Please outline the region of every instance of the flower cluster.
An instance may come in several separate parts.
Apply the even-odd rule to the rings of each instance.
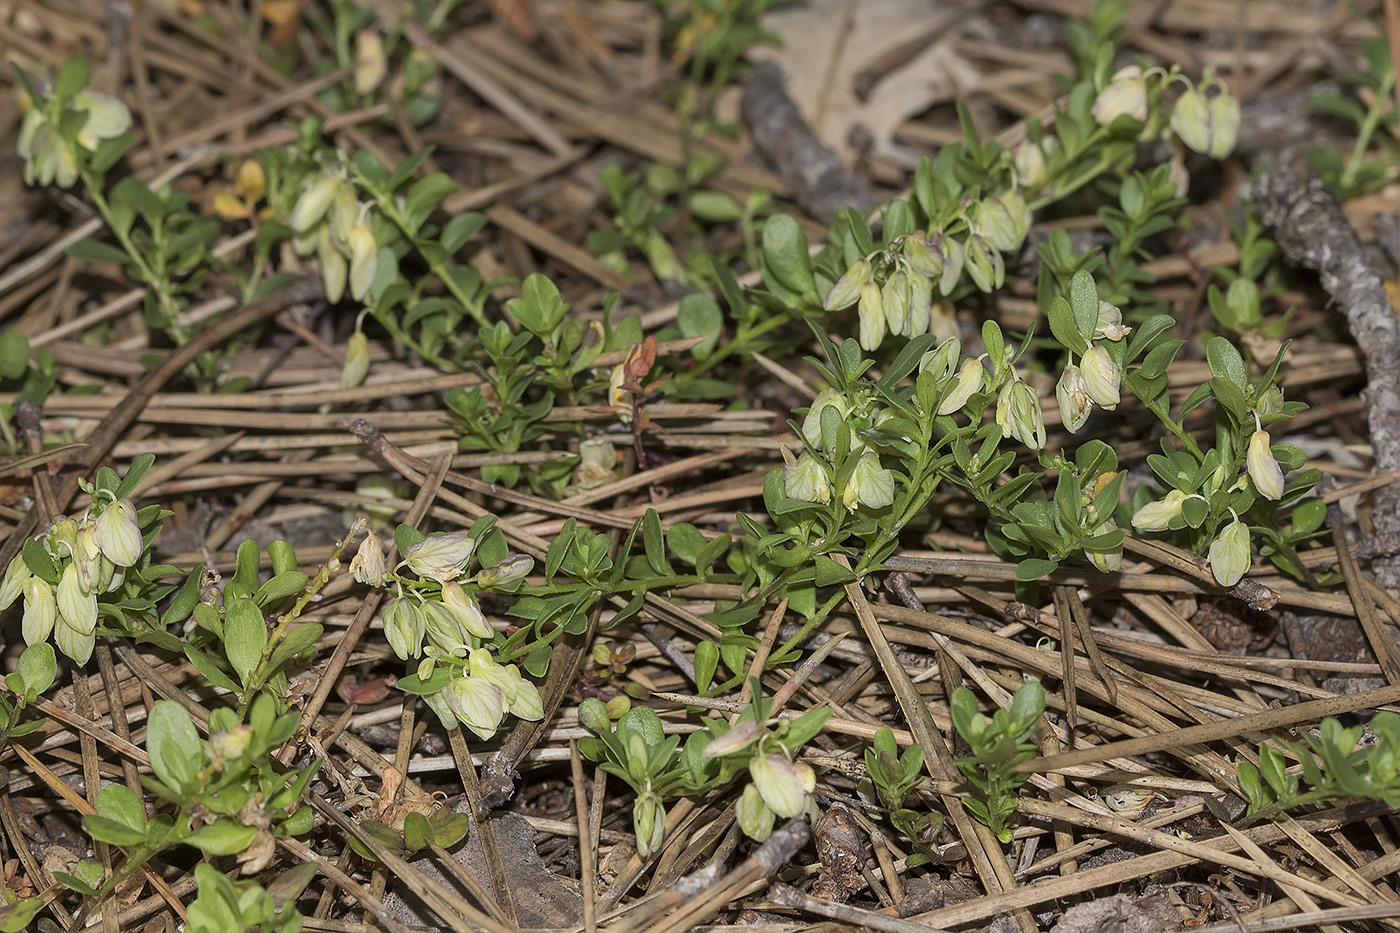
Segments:
[[[358,199],[356,186],[339,170],[324,170],[312,174],[305,179],[287,221],[294,233],[293,246],[299,255],[316,254],[320,264],[323,283],[328,300],[338,302],[344,294],[348,281],[351,297],[361,302],[367,298],[378,267],[379,246],[370,223],[370,205]]]
[[[794,760],[788,745],[754,719],[747,719],[708,743],[703,754],[711,758],[747,756],[750,781],[744,788],[736,807],[736,819],[741,829],[751,838],[763,842],[771,834],[776,818],[789,819],[814,809],[815,774],[809,765]]]
[[[1072,359],[1067,362],[1056,388],[1056,396],[1065,428],[1073,434],[1083,427],[1096,404],[1107,411],[1115,410],[1120,401],[1121,368],[1104,344],[1091,342],[1077,366]],[[1132,329],[1122,324],[1121,310],[1110,303],[1100,301],[1098,322],[1093,335],[1093,340],[1121,341]]]
[[[76,518],[59,518],[39,540],[43,553],[21,553],[12,560],[0,584],[0,610],[7,608],[23,595],[22,633],[27,645],[46,641],[52,635],[57,648],[80,665],[87,663],[95,646],[99,596],[120,590],[128,571],[141,559],[145,545],[136,509],[129,498],[117,499],[99,492],[93,505]],[[33,566],[47,560],[47,566]]]
[[[1150,134],[1149,115],[1164,86],[1177,81],[1183,82],[1185,88],[1173,105],[1168,123],[1171,133],[1190,150],[1221,160],[1233,150],[1241,122],[1240,102],[1230,96],[1222,80],[1208,72],[1200,84],[1195,84],[1174,69],[1169,72],[1159,68],[1144,69],[1134,65],[1119,70],[1098,94],[1093,107],[1093,116],[1100,125],[1109,128],[1141,129]],[[1034,157],[1027,155],[1028,166],[1034,167]]]
[[[507,713],[533,721],[544,715],[536,685],[524,679],[516,665],[500,665],[486,645],[495,633],[482,612],[474,591],[485,588],[515,585],[533,570],[534,560],[526,555],[512,555],[473,575],[467,570],[477,542],[465,533],[431,535],[404,548],[402,562],[391,571],[377,535],[366,536],[351,561],[350,570],[357,583],[393,589],[395,593],[383,614],[384,631],[391,648],[401,660],[417,660],[417,677],[427,679],[440,664],[454,674],[438,692],[424,697],[428,704],[450,730],[459,723],[484,739],[492,737]]]
[[[21,106],[24,111],[17,142],[18,153],[23,162],[23,176],[26,184],[55,185],[64,188],[70,187],[78,180],[80,156],[96,150],[103,141],[120,137],[129,130],[132,120],[129,109],[119,100],[86,87],[65,98],[47,87],[44,93],[29,88],[21,93]]]
[[[1002,286],[1005,275],[1004,254],[1018,250],[1030,229],[1032,213],[1019,189],[1008,189],[998,194],[967,203],[959,216],[952,218],[942,231],[915,231],[895,239],[889,248],[878,250],[852,264],[831,289],[823,304],[828,312],[857,305],[860,345],[868,351],[878,348],[887,334],[910,337],[926,332],[951,337],[944,330],[951,318],[951,307],[941,300],[954,292],[964,271],[980,291],[990,292]],[[960,239],[951,232],[955,223],[964,229]]]
[[[788,497],[827,504],[832,498],[833,484],[843,471],[836,470],[829,458],[835,454],[836,439],[822,429],[823,412],[831,411],[839,422],[878,427],[884,414],[866,398],[853,402],[844,394],[828,387],[819,394],[810,407],[802,427],[802,433],[810,449],[801,454],[797,462],[784,468],[784,488]],[[850,455],[858,459],[837,492],[843,505],[851,510],[861,507],[876,509],[888,507],[894,502],[895,482],[893,472],[882,466],[879,455],[852,430]]]

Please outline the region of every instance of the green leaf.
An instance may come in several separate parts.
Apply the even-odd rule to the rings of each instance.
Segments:
[[[405,847],[411,852],[416,852],[427,846],[431,842],[435,841],[433,828],[426,817],[417,812],[409,812],[405,818],[403,830]]]
[[[261,660],[262,652],[268,641],[267,626],[261,611],[252,599],[245,597],[238,597],[229,601],[225,609],[224,634],[224,648],[231,666],[245,686]]]
[[[277,646],[269,657],[268,666],[269,672],[277,671],[286,663],[316,643],[323,633],[323,625],[314,622],[303,624],[289,631],[281,643]]]
[[[801,296],[817,299],[807,238],[798,222],[787,214],[775,214],[765,222],[762,234],[762,250],[765,268],[770,272],[779,284]]]
[[[126,264],[131,259],[125,251],[102,242],[91,239],[84,239],[72,243],[66,251],[71,258],[85,262]]]
[[[1207,342],[1206,353],[1212,375],[1217,378],[1228,380],[1239,389],[1241,399],[1248,386],[1248,372],[1241,354],[1228,339],[1217,336]]]
[[[397,689],[413,695],[433,695],[439,693],[453,677],[453,670],[438,666],[427,679],[420,679],[416,673],[400,678],[396,684]]]
[[[90,78],[90,68],[85,58],[75,56],[67,59],[54,80],[53,95],[62,101],[67,101],[87,86]]]
[[[181,623],[190,617],[200,600],[203,565],[199,564],[188,575],[160,620],[162,626],[167,627]]]
[[[256,827],[244,825],[230,818],[221,818],[189,834],[184,841],[212,855],[219,856],[237,854],[247,848],[256,837],[258,831]]]
[[[305,588],[309,578],[307,574],[296,570],[289,570],[275,575],[259,588],[253,598],[255,603],[259,606],[265,606],[299,593]]]
[[[194,784],[202,755],[198,734],[189,713],[175,701],[161,700],[154,704],[147,718],[147,735],[146,746],[152,769],[158,779],[176,791],[184,793]]]
[[[466,837],[470,824],[470,819],[466,813],[458,813],[445,807],[436,811],[427,819],[433,830],[433,838],[437,845],[443,848],[450,848]]]
[[[447,196],[458,190],[456,185],[446,174],[438,173],[422,179],[414,183],[407,194],[404,210],[408,228],[416,235],[423,224]]]
[[[1092,336],[1097,328],[1099,305],[1099,297],[1093,276],[1086,270],[1082,269],[1074,274],[1070,286],[1070,299],[1076,330],[1086,340]]]
[[[485,227],[487,219],[484,214],[477,212],[467,212],[451,219],[444,227],[439,239],[440,244],[448,256],[452,256],[475,234]]]
[[[819,587],[841,585],[856,579],[854,572],[842,566],[834,560],[824,555],[815,555],[815,585]]]
[[[87,815],[82,818],[82,824],[85,832],[95,840],[115,845],[127,847],[139,845],[146,841],[146,833],[142,830],[134,830],[120,822],[98,815]]]
[[[144,833],[146,828],[146,815],[141,798],[125,785],[113,783],[103,787],[98,793],[95,803],[96,814],[103,818],[117,823],[133,831]]]
[[[26,336],[13,328],[0,335],[0,379],[16,380],[23,377],[28,367],[30,352],[30,346]]]
[[[1078,330],[1070,303],[1061,296],[1056,296],[1050,303],[1046,313],[1052,333],[1062,346],[1073,353],[1081,355],[1088,349],[1088,342]]]
[[[240,690],[240,686],[221,669],[213,658],[203,651],[186,642],[182,646],[185,655],[200,674],[214,686],[223,689],[236,693]]]
[[[53,586],[57,586],[60,580],[60,574],[58,566],[45,548],[33,537],[26,539],[21,548],[21,554],[24,562],[32,574]]]
[[[1027,558],[1016,565],[1015,577],[1018,581],[1027,582],[1038,580],[1054,572],[1058,567],[1058,562],[1053,560],[1038,558]]]
[[[782,738],[782,744],[791,753],[812,739],[820,732],[825,723],[830,717],[833,711],[826,707],[820,707],[809,711],[797,719],[789,722],[786,734]]]
[[[47,641],[28,646],[20,656],[17,667],[17,671],[23,680],[25,696],[31,699],[40,695],[47,691],[54,681],[57,671],[55,651]]]
[[[647,562],[653,573],[659,576],[671,575],[672,570],[665,558],[665,538],[659,515],[656,510],[648,508],[644,514],[642,524],[643,543]]]
[[[45,904],[45,897],[34,895],[19,900],[0,908],[0,933],[23,933],[31,928],[31,924],[35,917]]]
[[[702,337],[706,338],[690,350],[695,359],[705,359],[714,351],[723,328],[723,315],[718,306],[710,296],[705,294],[690,294],[682,298],[679,304],[677,315],[677,324],[684,337]]]
[[[710,689],[720,660],[718,647],[713,641],[703,640],[696,644],[694,651],[694,667],[697,690],[703,695]]]

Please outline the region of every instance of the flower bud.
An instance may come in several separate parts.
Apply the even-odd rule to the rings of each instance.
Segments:
[[[1048,177],[1047,160],[1060,148],[1058,138],[1053,136],[1043,137],[1039,143],[1029,139],[1021,143],[1014,151],[1013,158],[1018,183],[1022,188],[1033,191],[1041,186]]]
[[[957,322],[955,307],[951,301],[944,299],[933,304],[929,309],[928,320],[925,330],[936,337],[941,344],[951,339],[957,339],[960,333]]]
[[[409,569],[420,576],[444,583],[455,580],[461,576],[474,548],[474,540],[465,533],[435,534],[405,548],[404,559]]]
[[[1249,568],[1251,561],[1250,538],[1248,529],[1244,522],[1237,518],[1218,534],[1209,549],[1209,561],[1212,573],[1219,584],[1227,587],[1235,585]]]
[[[367,298],[377,270],[378,256],[378,247],[369,224],[363,223],[351,227],[347,233],[347,241],[351,254],[349,270],[349,284],[352,297],[357,301],[363,301]]]
[[[119,567],[131,567],[139,560],[144,550],[144,545],[135,507],[130,498],[123,498],[108,505],[95,522],[94,537],[96,545],[112,564]]]
[[[477,584],[484,588],[499,587],[525,578],[533,571],[535,564],[534,558],[528,555],[516,554],[509,556],[500,562],[479,572],[476,578]]]
[[[633,822],[637,843],[637,854],[643,858],[647,858],[661,848],[664,838],[666,812],[661,800],[655,793],[648,791],[639,795],[634,803]]]
[[[386,568],[385,554],[377,536],[369,533],[361,542],[350,565],[351,576],[359,583],[375,587],[379,587],[383,585]]]
[[[441,602],[433,601],[425,601],[417,607],[417,612],[423,617],[425,637],[429,646],[442,654],[457,657],[465,657],[469,646],[467,637],[457,616]]]
[[[1112,548],[1098,548],[1092,547],[1086,542],[1083,547],[1085,555],[1098,570],[1105,573],[1117,572],[1121,569],[1123,548],[1121,542]],[[1117,529],[1116,523],[1111,518],[1096,527],[1091,534],[1095,537],[1109,533]]]
[[[989,293],[1001,287],[1004,281],[1005,271],[1004,260],[1000,252],[993,248],[982,236],[971,236],[965,245],[965,268],[974,285],[980,290]]]
[[[55,184],[61,188],[69,188],[77,181],[78,171],[76,156],[64,138],[49,125],[43,124],[36,130],[33,141],[34,157],[24,165],[24,177],[27,184],[34,184],[36,180],[39,185]]]
[[[239,724],[228,730],[221,730],[210,735],[209,746],[212,760],[225,761],[236,759],[242,756],[251,743],[252,731],[246,724]]]
[[[1179,490],[1173,489],[1168,491],[1162,500],[1146,504],[1137,510],[1132,517],[1131,522],[1134,528],[1139,531],[1156,532],[1168,530],[1172,521],[1182,513],[1182,503],[1187,499],[1187,494]]]
[[[791,498],[811,502],[826,503],[830,501],[830,486],[826,468],[808,453],[804,452],[799,458],[797,464],[784,467],[784,493]]]
[[[80,666],[85,665],[90,658],[95,646],[95,630],[85,631],[78,627],[69,624],[60,611],[54,627],[54,643],[59,650]]]
[[[754,720],[750,719],[739,723],[723,734],[711,740],[705,747],[702,754],[709,758],[718,758],[737,753],[750,747],[760,736],[760,725]]]
[[[905,265],[912,274],[932,278],[940,276],[943,268],[943,259],[941,254],[936,248],[936,239],[942,235],[935,234],[931,237],[926,237],[923,231],[914,231],[903,238],[899,243]]]
[[[459,722],[483,740],[489,739],[495,734],[505,714],[504,698],[499,687],[488,681],[472,677],[463,677],[449,683],[445,690],[447,704]]]
[[[1016,231],[1016,223],[1006,205],[1000,199],[988,198],[981,201],[974,206],[970,226],[974,236],[981,238],[994,249],[1004,252],[1012,252],[1020,246],[1020,239]]]
[[[306,234],[324,218],[343,183],[340,179],[328,173],[320,172],[309,177],[303,184],[301,192],[288,218],[288,224],[295,233]]]
[[[387,640],[397,656],[402,660],[417,656],[420,652],[425,631],[426,621],[424,615],[416,608],[412,597],[399,596],[392,601],[383,614],[383,624]]]
[[[1093,402],[1110,411],[1114,410],[1120,402],[1120,389],[1121,371],[1103,346],[1093,345],[1085,353],[1081,362],[1081,372],[1084,388]]]
[[[327,229],[334,245],[348,254],[350,230],[359,223],[365,208],[356,196],[355,189],[351,184],[345,183],[340,185],[337,189],[327,213]]]
[[[1015,189],[1007,189],[996,196],[996,201],[1004,207],[1011,221],[1015,241],[1013,245],[1007,248],[1008,252],[1018,249],[1024,241],[1029,232],[1033,222],[1033,214],[1022,193]]]
[[[363,28],[356,33],[353,68],[353,79],[356,93],[361,96],[367,96],[377,89],[387,74],[387,58],[382,39],[376,30]]]
[[[1240,104],[1223,90],[1208,101],[1197,87],[1189,86],[1175,103],[1170,120],[1171,129],[1189,149],[1216,159],[1225,158],[1234,147],[1241,120]]]
[[[90,89],[86,89],[74,95],[73,104],[87,113],[86,121],[76,137],[78,144],[90,151],[95,151],[103,140],[119,137],[130,128],[132,121],[131,113],[124,103],[112,97]]]
[[[1092,110],[1094,120],[1102,126],[1109,126],[1122,116],[1141,122],[1146,121],[1148,114],[1146,83],[1141,67],[1134,65],[1121,68],[1113,77],[1108,85],[1099,92]]]
[[[1044,447],[1046,435],[1043,417],[1036,394],[1030,386],[1014,377],[1000,392],[996,409],[995,420],[1005,437],[1013,437],[1030,448],[1039,449]]]
[[[319,261],[325,295],[329,302],[338,303],[343,296],[348,274],[348,265],[345,257],[334,243],[328,229],[323,227],[319,229],[316,241],[316,253]]]
[[[786,819],[794,817],[805,810],[808,796],[815,788],[815,776],[810,766],[800,762],[796,763],[779,754],[768,754],[755,757],[748,765],[753,784],[769,809],[778,817]]]
[[[1099,308],[1094,335],[1095,339],[1106,339],[1117,342],[1130,333],[1132,328],[1123,326],[1121,310],[1116,306],[1106,301],[1100,300]]]
[[[881,466],[878,456],[874,452],[867,451],[862,454],[843,492],[843,503],[847,509],[854,509],[858,504],[873,509],[883,508],[892,504],[894,500],[895,484],[893,474],[890,470]]]
[[[1258,417],[1268,417],[1282,412],[1285,398],[1283,391],[1278,385],[1272,385],[1259,395],[1254,407],[1254,411]]]
[[[961,410],[975,392],[980,391],[986,372],[979,359],[967,359],[961,365],[956,380],[938,408],[938,415],[950,415]]]
[[[23,592],[26,582],[32,577],[32,573],[23,558],[22,554],[16,554],[12,559],[7,567],[3,580],[0,580],[0,611],[8,609]]]
[[[256,159],[245,159],[239,166],[234,181],[234,193],[238,199],[246,203],[254,203],[265,197],[267,191],[266,174],[261,162]]]
[[[942,271],[938,285],[940,293],[944,295],[950,295],[956,287],[961,276],[966,262],[966,254],[962,245],[951,236],[941,235],[936,242],[942,262]]]
[[[57,588],[56,599],[59,614],[68,625],[79,632],[90,633],[95,629],[97,622],[97,604],[96,595],[83,587],[77,565],[74,561],[65,568]]]
[[[25,579],[22,586],[24,594],[24,610],[22,620],[22,634],[27,646],[47,641],[54,628],[58,613],[53,588],[42,579],[31,575]]]
[[[821,411],[828,406],[834,408],[841,419],[845,419],[849,414],[849,406],[844,394],[833,388],[828,388],[821,391],[813,401],[803,421],[802,432],[808,443],[818,450],[823,449],[823,442],[821,430]]]
[[[1280,465],[1271,452],[1270,437],[1267,431],[1260,429],[1254,432],[1248,446],[1247,455],[1247,472],[1257,491],[1266,499],[1277,500],[1281,498],[1284,486],[1284,476]]]
[[[934,329],[933,324],[933,282],[928,276],[909,275],[910,292],[904,332],[908,337],[927,332],[935,333],[941,340],[951,335]],[[952,317],[952,306],[950,302],[939,302],[940,306],[947,305],[947,317]]]
[[[908,274],[901,270],[890,275],[881,291],[881,301],[886,323],[890,332],[896,335],[905,335],[908,322],[909,305],[911,300],[909,279]]]
[[[960,342],[955,335],[941,340],[935,348],[925,353],[919,364],[919,373],[931,373],[937,382],[941,382],[954,374],[961,352]]]
[[[774,814],[764,801],[756,786],[752,783],[746,785],[736,806],[735,818],[742,831],[749,837],[759,842],[767,841],[772,832],[775,820]]]
[[[862,284],[858,306],[859,338],[861,347],[869,352],[878,348],[883,340],[886,332],[886,324],[883,307],[883,297],[881,288],[872,280]]]
[[[450,580],[442,585],[442,603],[455,617],[464,632],[479,638],[489,638],[494,632],[486,622],[476,599],[466,592],[460,583]]]
[[[1056,395],[1064,427],[1072,433],[1077,433],[1087,421],[1093,407],[1093,401],[1088,393],[1079,367],[1068,363],[1057,384]]]
[[[347,341],[344,365],[340,373],[339,386],[342,390],[359,386],[364,380],[370,364],[370,351],[367,337],[358,328]]]
[[[863,286],[872,280],[872,271],[870,262],[864,258],[852,264],[828,293],[823,305],[825,310],[830,311],[844,309],[859,300]]]
[[[581,490],[585,491],[597,488],[616,479],[615,467],[617,460],[616,449],[610,441],[604,438],[587,438],[579,443],[579,462],[575,468],[574,483]]]

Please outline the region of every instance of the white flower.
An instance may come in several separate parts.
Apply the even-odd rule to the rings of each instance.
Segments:
[[[1068,363],[1057,384],[1056,395],[1061,414],[1061,420],[1066,429],[1072,433],[1077,433],[1087,421],[1092,411],[1093,401],[1088,393],[1079,367]]]
[[[893,504],[895,486],[893,474],[890,470],[881,466],[878,456],[871,451],[863,453],[843,492],[843,503],[847,509],[853,509],[859,504],[871,508],[882,508]]]
[[[469,676],[451,681],[444,690],[447,704],[461,724],[484,740],[489,739],[495,734],[505,714],[504,696],[499,687],[489,681]]]
[[[141,531],[138,522],[136,509],[130,498],[123,498],[110,504],[96,520],[94,534],[95,543],[102,553],[117,567],[132,567],[140,558],[144,549]]]
[[[1141,67],[1133,65],[1120,69],[1112,78],[1110,82],[1097,96],[1092,112],[1095,120],[1102,126],[1108,126],[1120,117],[1126,116],[1141,122],[1147,119],[1148,109],[1145,79]]]
[[[369,534],[362,540],[350,565],[351,576],[359,583],[375,587],[383,586],[386,569],[385,553],[376,534]]]
[[[25,584],[32,574],[21,554],[16,554],[8,566],[3,579],[0,583],[0,611],[7,609],[23,593]]]
[[[450,581],[442,585],[442,603],[457,620],[464,631],[478,638],[490,638],[494,631],[485,620],[477,601],[463,589],[460,583]]]
[[[1209,550],[1209,560],[1212,573],[1219,584],[1227,587],[1235,585],[1249,568],[1251,560],[1249,528],[1237,518],[1216,536]]]
[[[1147,503],[1135,512],[1131,520],[1133,527],[1140,531],[1156,532],[1168,530],[1171,521],[1180,515],[1183,503],[1187,497],[1186,493],[1175,489],[1168,491],[1163,499],[1157,502]]]
[[[53,588],[40,578],[31,575],[23,581],[24,601],[24,611],[22,619],[22,635],[27,645],[37,644],[47,640],[54,628],[58,613]]]
[[[1247,452],[1247,472],[1257,491],[1266,499],[1277,500],[1282,496],[1284,485],[1284,476],[1280,465],[1271,452],[1270,437],[1267,431],[1260,429],[1253,433]]]
[[[473,551],[475,541],[465,533],[433,535],[404,549],[404,559],[409,569],[420,576],[444,583],[455,580],[460,577]]]
[[[948,394],[940,404],[937,414],[942,415],[950,415],[961,410],[967,403],[973,394],[981,389],[985,374],[985,370],[979,359],[967,359],[961,364],[957,377]]]
[[[845,419],[850,412],[845,396],[834,388],[828,388],[821,391],[813,401],[803,422],[802,431],[804,437],[810,445],[819,450],[823,449],[823,440],[821,430],[821,411],[829,406],[834,409],[839,419]]]
[[[824,466],[808,453],[804,452],[799,458],[797,464],[784,467],[784,493],[792,498],[812,502],[826,503],[830,501],[831,493],[827,472]]]
[[[1086,351],[1081,361],[1081,373],[1085,391],[1094,402],[1106,410],[1113,411],[1120,402],[1120,392],[1121,370],[1117,363],[1113,361],[1104,347],[1095,344]]]
[[[757,755],[748,765],[753,783],[766,805],[777,816],[785,819],[794,817],[805,810],[808,796],[815,788],[815,776],[810,766],[803,763],[795,763],[778,754]]]

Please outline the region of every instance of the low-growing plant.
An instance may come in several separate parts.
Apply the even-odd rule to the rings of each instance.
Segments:
[[[1017,807],[1017,791],[1030,775],[1015,771],[1017,765],[1035,756],[1036,746],[1028,741],[1038,726],[1045,709],[1045,695],[1040,683],[1032,681],[1025,684],[1018,690],[1009,708],[998,709],[989,720],[981,714],[974,694],[964,686],[955,690],[949,704],[953,722],[959,735],[969,746],[972,755],[958,759],[954,762],[977,794],[964,797],[963,804],[974,817],[993,831],[1001,842],[1008,843],[1013,839],[1010,821]]]

